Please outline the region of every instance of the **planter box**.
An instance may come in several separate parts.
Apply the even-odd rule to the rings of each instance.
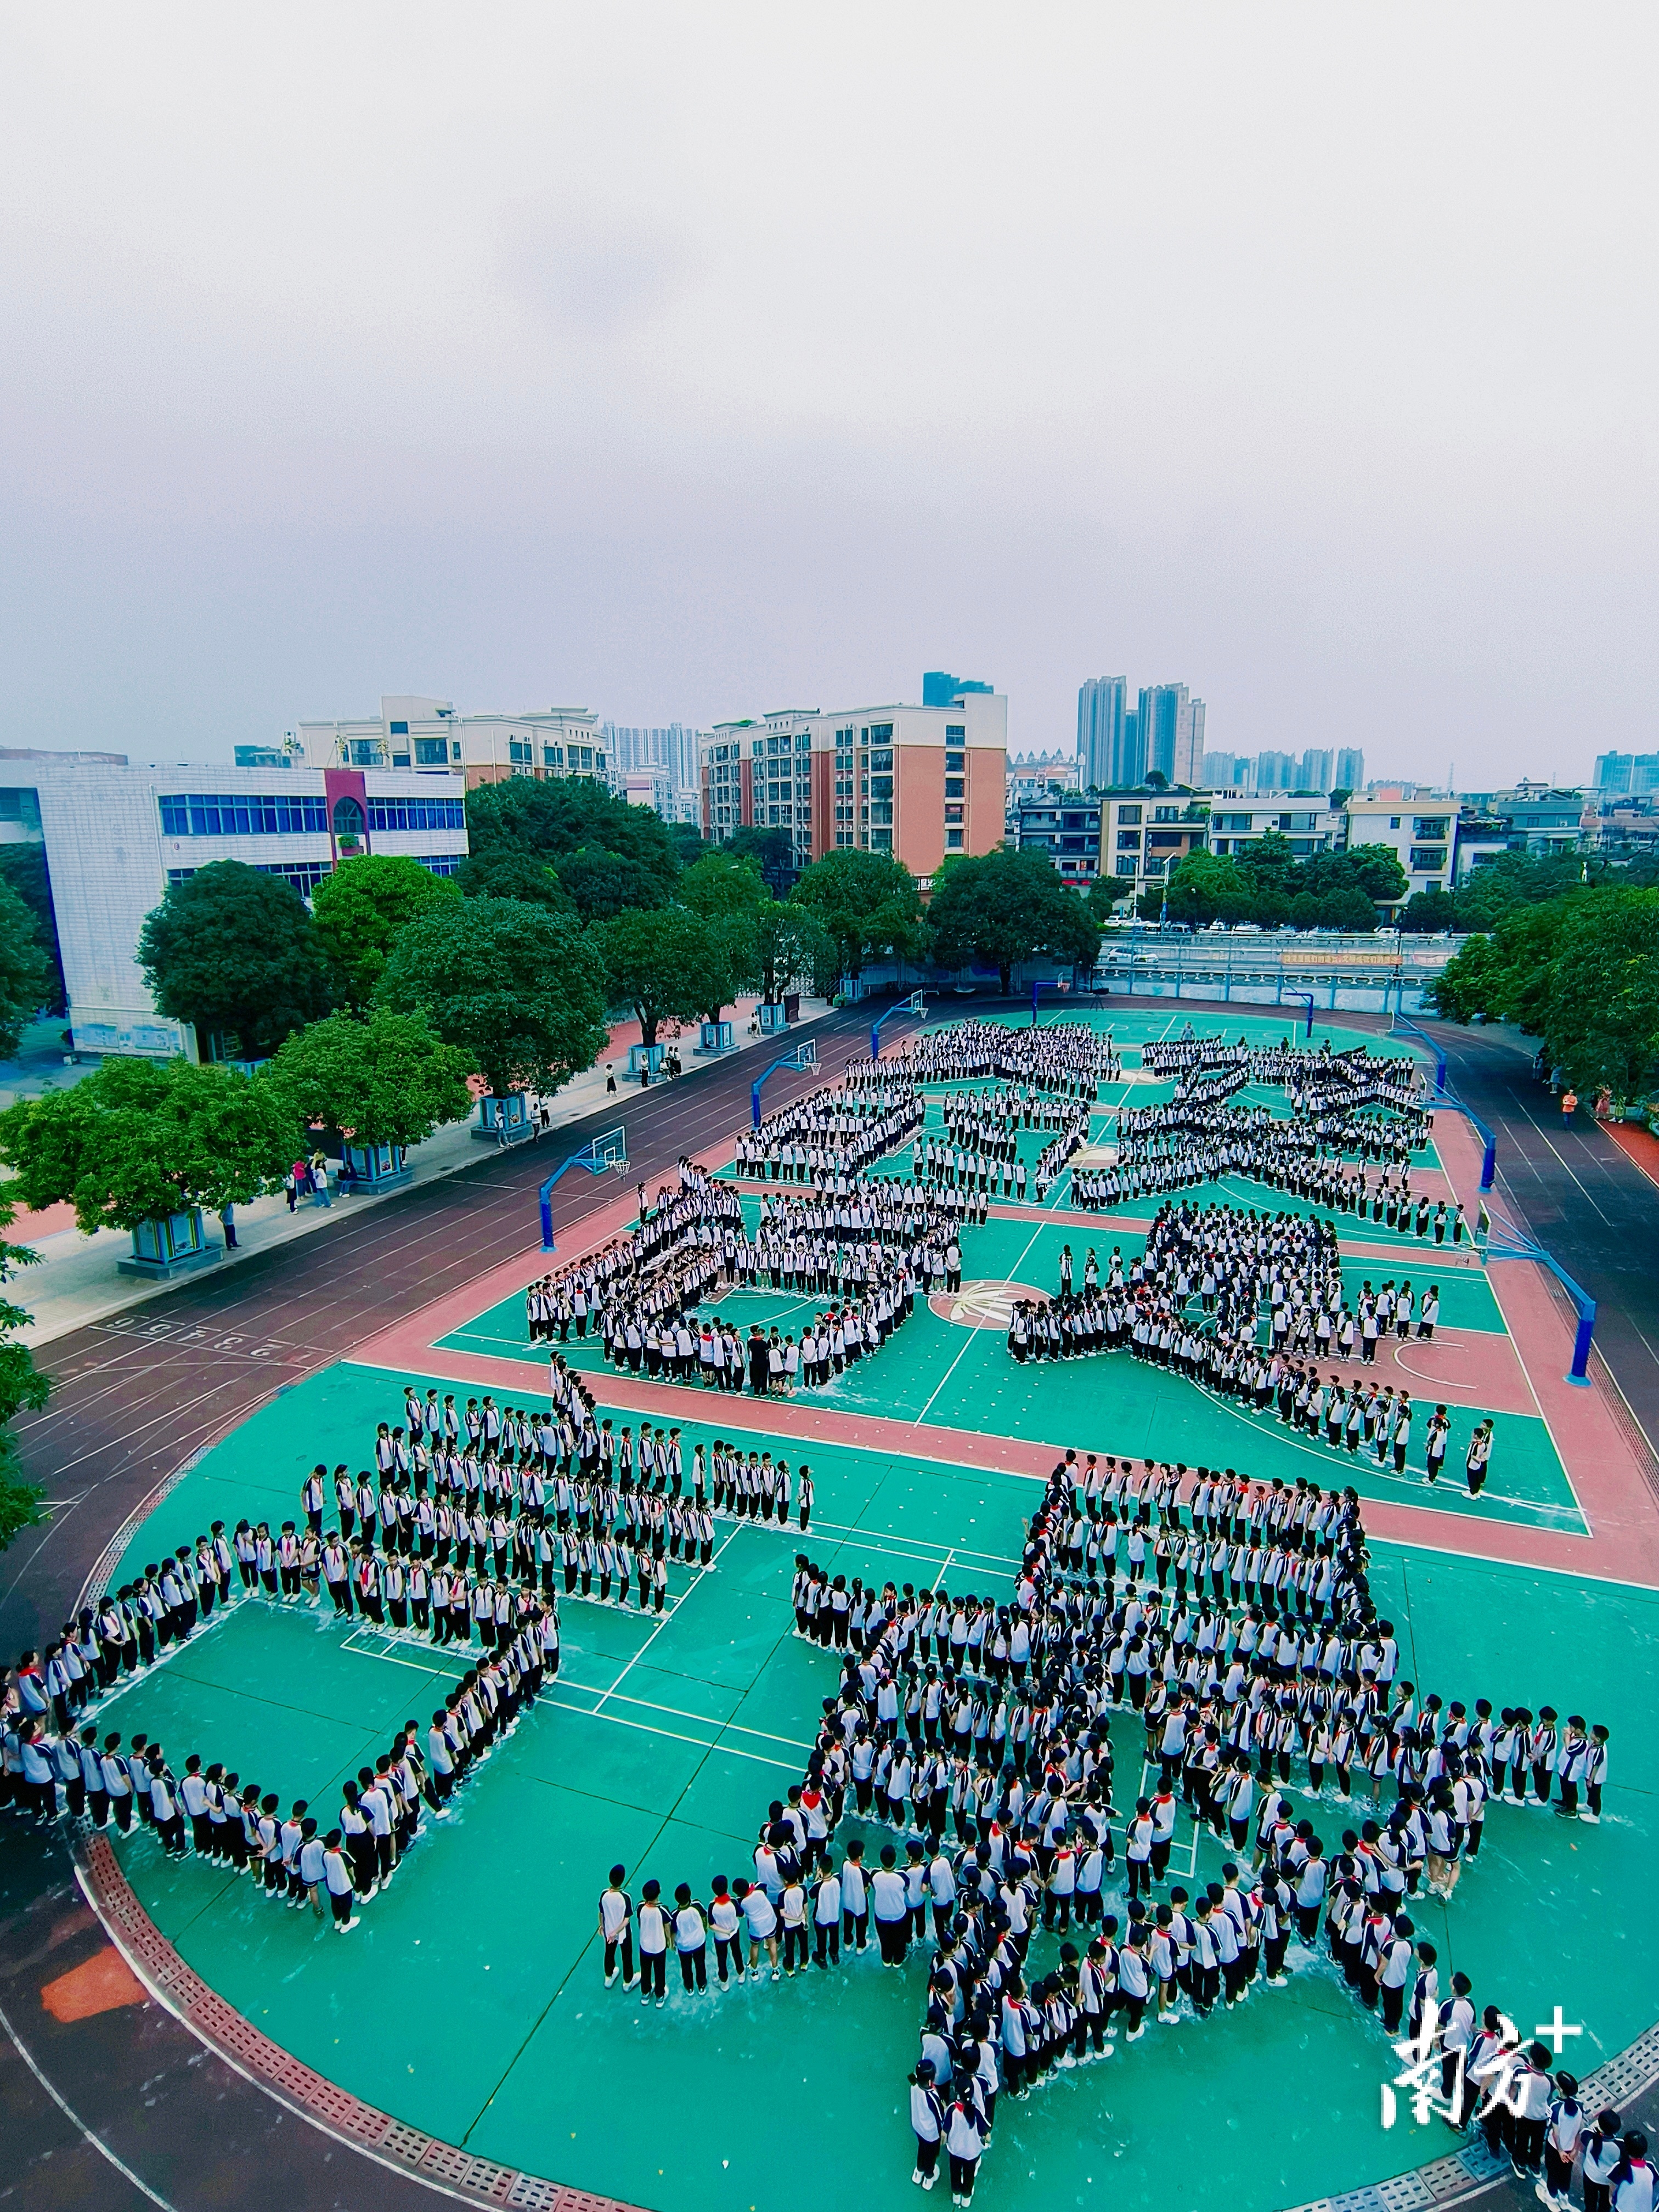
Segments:
[[[222,1256],[223,1244],[205,1236],[201,1209],[197,1207],[165,1218],[143,1223],[132,1231],[133,1250],[131,1256],[117,1261],[118,1273],[163,1282],[214,1264]]]
[[[534,1139],[538,1131],[530,1118],[526,1096],[522,1093],[509,1093],[504,1098],[487,1095],[479,1100],[479,1119],[471,1130],[473,1138],[495,1144],[501,1143],[504,1130],[506,1143],[509,1146]]]

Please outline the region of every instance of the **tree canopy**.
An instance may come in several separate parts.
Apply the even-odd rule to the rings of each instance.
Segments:
[[[605,921],[627,910],[654,908],[666,903],[670,887],[648,866],[632,856],[591,844],[558,858],[556,866],[556,880],[584,923]]]
[[[736,829],[719,848],[732,855],[753,860],[775,896],[784,897],[798,878],[793,837],[788,830],[776,827],[750,826]]]
[[[483,857],[509,848],[554,861],[586,848],[613,854],[636,863],[667,894],[679,872],[679,860],[667,828],[650,808],[629,805],[597,783],[578,776],[543,781],[517,776],[501,782],[477,787],[466,795],[466,811],[470,852]]]
[[[30,908],[8,884],[0,880],[0,1057],[10,1057],[18,1050],[23,1029],[50,1000],[57,987],[51,962],[42,947]]]
[[[472,1072],[465,1052],[437,1037],[422,1013],[404,1014],[376,1006],[365,1019],[338,1012],[289,1037],[256,1079],[272,1087],[295,1120],[301,1125],[323,1124],[361,1145],[412,1146],[422,1142],[441,1126],[466,1119],[473,1102],[466,1079]]]
[[[237,861],[221,861],[203,867],[186,881],[170,886],[161,904],[147,917],[139,937],[138,958],[159,1012],[194,1025],[204,1046],[216,1037],[246,1060],[263,1057],[307,1022],[327,1012],[331,1003],[325,952],[302,898],[282,879]]]
[[[902,863],[889,854],[853,848],[831,851],[803,872],[793,894],[794,901],[812,914],[836,946],[845,974],[856,979],[868,959],[913,953],[920,942],[923,916],[915,879]]]
[[[675,892],[678,902],[706,920],[732,915],[752,918],[769,899],[767,884],[758,865],[751,857],[732,854],[727,848],[715,848],[702,857],[683,872]]]
[[[428,908],[401,937],[386,965],[376,995],[394,1012],[424,1014],[441,1038],[460,1049],[471,1070],[483,1075],[496,1097],[526,1087],[549,1093],[592,1062],[607,1042],[603,972],[596,953],[568,916],[520,900],[478,897]]]
[[[19,1411],[40,1409],[47,1401],[49,1379],[37,1369],[27,1346],[15,1341],[15,1332],[32,1317],[11,1299],[9,1292],[0,1297],[0,1551],[21,1531],[42,1521],[43,1489],[21,1478],[11,1424]],[[18,1268],[37,1263],[40,1255],[28,1249],[0,1239],[0,1285],[9,1285]],[[0,1190],[0,1232],[11,1226],[16,1205],[9,1189]]]
[[[1086,901],[1063,884],[1046,854],[1004,848],[983,856],[949,860],[936,877],[927,913],[927,932],[939,964],[956,969],[975,958],[997,967],[1004,995],[1009,991],[1013,967],[1039,954],[1073,965],[1093,965],[1101,933]]]
[[[1473,934],[1431,987],[1437,1011],[1452,1020],[1504,1019],[1542,1038],[1547,1058],[1566,1082],[1589,1095],[1605,1088],[1619,1108],[1646,1097],[1659,1078],[1659,890],[1605,881],[1538,902],[1512,902],[1491,932]]]
[[[658,1042],[659,1030],[702,1018],[716,1018],[734,994],[730,951],[714,926],[685,908],[675,906],[622,913],[594,930],[613,1000],[630,1005],[641,1024],[642,1042],[648,1046]]]
[[[453,879],[465,896],[519,899],[573,915],[576,909],[553,869],[544,859],[530,852],[505,847],[483,854],[471,854],[462,864]]]
[[[410,856],[368,854],[346,860],[319,883],[313,897],[313,919],[316,934],[331,964],[336,996],[348,1005],[361,1007],[370,1000],[393,945],[410,921],[431,905],[460,896],[456,883],[432,872]]]
[[[272,1089],[221,1065],[110,1059],[73,1088],[18,1102],[0,1115],[0,1152],[16,1170],[15,1194],[33,1210],[68,1200],[83,1232],[106,1226],[128,1230],[200,1205],[221,1212],[227,1205],[246,1203],[282,1180],[303,1140],[296,1118]]]
[[[1153,886],[1139,897],[1139,910],[1144,919],[1159,919],[1167,903],[1169,919],[1202,927],[1217,920],[1229,926],[1248,921],[1272,929],[1288,922],[1297,927],[1364,932],[1377,927],[1379,904],[1392,904],[1405,897],[1408,881],[1392,848],[1368,845],[1341,853],[1317,853],[1298,861],[1289,839],[1274,830],[1234,857],[1195,850],[1178,863],[1164,887]]]

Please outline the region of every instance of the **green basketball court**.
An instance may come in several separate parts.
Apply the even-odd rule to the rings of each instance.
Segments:
[[[491,1755],[347,1938],[195,1859],[169,1865],[144,1835],[120,1846],[121,1864],[156,1923],[208,1982],[281,2045],[370,2102],[478,2155],[663,2212],[774,2212],[801,2193],[895,2208],[911,2199],[905,2076],[915,2058],[925,1965],[884,1970],[875,1949],[830,1972],[670,2000],[660,2011],[604,1984],[593,1923],[611,1863],[707,1897],[713,1875],[743,1874],[769,1802],[798,1778],[839,1662],[795,1637],[789,1586],[799,1547],[834,1573],[1006,1595],[1037,1492],[1030,1478],[963,1464],[963,1432],[1357,1486],[1366,1497],[1421,1500],[1422,1491],[1119,1354],[1054,1366],[1017,1367],[996,1328],[963,1328],[924,1306],[884,1351],[796,1405],[840,1413],[836,1442],[806,1445],[745,1398],[742,1441],[811,1464],[817,1491],[811,1533],[720,1522],[714,1572],[672,1566],[665,1615],[564,1600],[559,1680]],[[1574,2059],[1582,2073],[1651,2024],[1659,1948],[1641,1902],[1659,1831],[1659,1762],[1651,1741],[1659,1593],[1374,1542],[1374,1586],[1419,1686],[1581,1712],[1613,1731],[1607,1818],[1595,1828],[1497,1804],[1450,1909],[1420,1897],[1412,1916],[1454,1969],[1528,2029],[1558,2005],[1585,2030]],[[978,2190],[987,2204],[1085,2202],[1094,2189],[1185,2209],[1225,2201],[1266,2212],[1395,2175],[1455,2147],[1443,2126],[1381,2128],[1379,2086],[1398,2069],[1386,2039],[1328,1966],[1294,1950],[1289,1989],[1255,1988],[1238,2012],[1162,2031],[1000,2106]],[[419,1640],[248,1600],[117,1696],[108,1725],[159,1736],[176,1769],[193,1749],[332,1820],[341,1786],[410,1717],[423,1723],[468,1658]],[[404,1382],[476,1393],[445,1369],[447,1354],[509,1362],[498,1398],[537,1406],[543,1367],[514,1297],[448,1333],[416,1372],[343,1364],[281,1392],[183,1478],[131,1542],[114,1581],[218,1519],[297,1517],[300,1480],[315,1462],[365,1464],[377,1420],[400,1421]],[[1559,1528],[1583,1525],[1542,1418],[1503,1414],[1483,1522]],[[1053,1288],[1061,1247],[1139,1249],[1139,1231],[1055,1222],[1034,1210],[967,1234],[965,1276]],[[1344,1275],[1438,1280],[1443,1328],[1501,1335],[1502,1314],[1480,1268],[1435,1269],[1413,1238],[1392,1261],[1349,1253]],[[734,1401],[678,1393],[647,1417],[681,1424],[687,1447],[732,1427]],[[757,1290],[719,1301],[732,1319],[798,1328],[809,1304]],[[1223,1854],[1182,1822],[1171,1878],[1212,1879]],[[564,1347],[619,1426],[642,1415],[618,1401],[592,1346]],[[1367,1809],[1291,1792],[1331,1847]],[[1118,1806],[1137,1794],[1139,1727],[1115,1720]],[[1113,1024],[1121,1042],[1181,1028],[1164,1006]],[[1241,1014],[1224,1032],[1276,1042],[1286,1020]],[[1451,1465],[1475,1413],[1457,1408]],[[1031,1963],[1043,1971],[1056,1939],[1037,1936]],[[1345,1223],[1345,1245],[1388,1240]]]

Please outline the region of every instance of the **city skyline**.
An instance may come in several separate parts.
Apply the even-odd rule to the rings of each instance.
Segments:
[[[992,671],[1019,750],[1066,744],[1090,667],[1174,671],[1211,707],[1209,739],[1249,756],[1278,746],[1287,702],[1341,702],[1349,741],[1422,780],[1573,776],[1610,743],[1645,753],[1659,681],[1646,368],[1659,310],[1638,285],[1654,161],[1644,102],[1659,39],[1654,17],[1618,9],[1565,44],[1540,9],[1416,16],[1386,42],[1362,21],[1291,6],[1265,23],[1197,9],[1068,17],[1062,67],[1042,26],[971,7],[942,38],[929,11],[807,26],[738,6],[705,23],[643,6],[621,57],[614,26],[556,6],[467,21],[368,6],[343,19],[298,7],[274,41],[253,21],[182,12],[161,30],[114,9],[9,21],[6,278],[18,343],[0,364],[9,520],[4,742],[215,758],[402,684],[480,703],[579,698],[623,727],[711,726],[736,714],[850,696],[913,699],[921,669]],[[1586,707],[1627,734],[1560,757]],[[835,162],[756,161],[804,135],[843,149]],[[936,144],[914,132],[918,105],[954,119]],[[1188,151],[1171,171],[1163,118],[1179,109]],[[1109,83],[1114,127],[1092,127]]]

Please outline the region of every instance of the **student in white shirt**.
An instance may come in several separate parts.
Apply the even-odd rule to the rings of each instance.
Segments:
[[[708,1915],[708,1926],[714,1942],[719,1984],[726,1987],[732,1966],[735,1964],[737,1981],[743,1982],[744,1975],[739,1911],[730,1893],[726,1877],[720,1875],[714,1879]]]
[[[678,1954],[684,1991],[707,1990],[707,1928],[702,1914],[694,1902],[689,1883],[679,1883],[675,1893],[676,1909],[672,1922],[673,1945]]]
[[[891,1844],[882,1847],[880,1866],[869,1882],[883,1962],[891,1966],[902,1966],[905,1958],[909,1917],[909,1905],[904,1876],[896,1870],[896,1853]]]
[[[764,1888],[739,1878],[732,1886],[732,1893],[744,1918],[750,1942],[749,1972],[751,1980],[760,1979],[760,1961],[763,1948],[770,1963],[774,1982],[781,1978],[776,1912]]]
[[[911,2123],[917,2143],[915,2163],[911,2179],[925,2190],[930,2190],[937,2180],[937,2163],[946,2118],[945,2104],[935,2086],[936,2069],[933,2061],[923,2057],[909,2078],[909,2098]]]
[[[601,1895],[599,1906],[599,1929],[605,1948],[604,1963],[605,1983],[607,1989],[616,1983],[619,1953],[624,1990],[631,1989],[635,1979],[633,1953],[633,1905],[623,1887],[626,1869],[619,1863],[611,1869],[608,1886]]]
[[[641,2003],[650,2003],[653,1996],[659,2007],[665,2002],[665,1959],[669,1943],[668,1916],[660,1903],[660,1884],[653,1879],[644,1885],[637,1916],[641,1959]]]

